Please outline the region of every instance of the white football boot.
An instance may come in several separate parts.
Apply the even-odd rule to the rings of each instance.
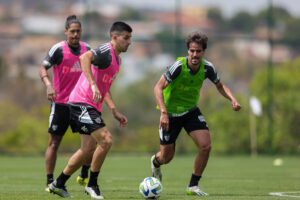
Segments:
[[[50,184],[49,187],[50,193],[53,193],[58,195],[64,198],[69,197],[73,198],[74,197],[70,195],[67,191],[65,186],[64,186],[60,188],[56,186],[56,180]]]
[[[98,186],[97,184],[97,186],[93,186],[89,187],[87,184],[85,187],[85,192],[90,195],[92,199],[104,199],[103,195],[102,197],[100,191],[100,190]]]
[[[161,167],[155,167],[153,163],[154,158],[155,160],[155,156],[154,154],[151,158],[151,164],[152,176],[159,179],[161,182],[162,180],[162,178]]]
[[[187,187],[186,193],[189,195],[194,195],[203,196],[207,196],[208,194],[202,191],[200,187],[201,186],[193,186],[191,187]]]

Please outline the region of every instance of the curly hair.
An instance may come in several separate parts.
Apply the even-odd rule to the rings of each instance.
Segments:
[[[200,32],[194,32],[190,34],[189,34],[186,40],[187,49],[189,49],[190,43],[196,43],[202,45],[203,50],[205,50],[207,47],[208,37],[204,34]]]

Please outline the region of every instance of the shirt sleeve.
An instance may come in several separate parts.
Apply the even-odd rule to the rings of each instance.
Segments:
[[[220,81],[220,79],[213,64],[211,62],[205,61],[206,77],[207,78],[215,84],[219,83]]]
[[[109,67],[112,61],[112,58],[110,52],[110,47],[106,44],[102,45],[100,45],[100,46],[96,48],[91,50],[94,56],[94,61],[92,62],[93,66],[99,69],[105,69]]]
[[[168,67],[167,68],[163,75],[164,75],[165,78],[169,83],[176,79],[180,73],[182,68],[182,64],[181,60],[176,61],[173,65],[172,65]]]
[[[42,63],[42,65],[46,67],[46,69],[48,69],[52,67],[52,66],[56,66],[60,64],[62,62],[63,58],[63,54],[62,47],[61,43],[58,43],[51,47],[51,48],[48,52],[45,58]]]
[[[91,50],[91,48],[89,44],[85,43],[85,44],[87,51]]]

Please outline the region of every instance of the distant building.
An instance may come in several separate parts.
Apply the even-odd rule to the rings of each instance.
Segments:
[[[214,24],[211,20],[198,18],[198,17],[185,14],[180,14],[178,20],[173,12],[167,12],[163,13],[158,13],[153,16],[153,19],[164,26],[165,27],[167,26],[174,29],[177,22],[182,31],[182,33],[186,35],[186,34],[191,32],[196,31],[210,32],[215,29],[215,25]]]
[[[270,52],[270,48],[269,44],[267,40],[253,40],[237,39],[233,41],[233,46],[236,52],[240,52],[237,55],[244,59],[249,59],[249,57],[254,58],[265,60],[267,60],[269,56]],[[284,62],[289,60],[292,59],[292,54],[289,48],[283,45],[276,45],[273,47],[273,51],[272,55],[273,62],[278,63]]]
[[[48,15],[35,14],[37,15],[32,15],[24,17],[21,22],[22,26],[23,32],[27,34],[54,34],[56,35],[63,34],[64,26],[64,24],[66,16],[55,16],[51,15],[47,16]]]

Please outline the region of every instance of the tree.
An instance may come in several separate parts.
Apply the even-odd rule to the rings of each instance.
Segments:
[[[175,34],[169,28],[165,28],[165,29],[155,35],[155,39],[158,41],[161,46],[163,52],[166,53],[175,54],[174,50],[176,47],[176,43],[179,42],[178,45],[176,52],[180,55],[185,55],[186,53],[186,47],[184,42],[182,41],[185,41],[185,37],[184,39],[181,35],[175,36]]]
[[[229,23],[230,28],[233,30],[245,33],[249,33],[253,32],[256,25],[256,21],[254,16],[251,15],[247,12],[244,11],[237,13],[231,20]]]
[[[5,61],[3,57],[2,56],[1,54],[0,57],[0,82],[5,76],[6,70],[7,70],[6,66],[7,66]]]
[[[294,18],[287,21],[286,26],[285,28],[283,37],[281,41],[286,44],[298,50],[300,50],[300,37],[299,39],[300,31],[300,25],[299,27],[300,22],[300,18]]]
[[[299,94],[300,83],[298,78],[300,75],[300,59],[288,62],[274,68],[273,75],[273,92],[274,96],[273,101],[273,109],[272,107],[274,124],[273,131],[274,129],[273,142],[273,150],[276,152],[296,152],[299,144],[300,132],[300,126],[298,122],[300,115],[300,106],[298,103],[300,100],[300,92]],[[257,72],[251,84],[251,94],[255,95],[261,100],[264,111],[267,108],[268,100],[266,89],[267,89],[267,70],[265,69]],[[258,147],[261,151],[265,151],[268,146],[267,141],[267,114],[265,111],[260,120],[260,124],[258,124]]]
[[[223,16],[222,11],[220,8],[216,7],[213,7],[208,9],[208,13],[207,15],[208,19],[210,19],[215,22],[216,27],[216,31],[222,31],[222,33],[226,32],[228,29],[227,21],[225,20]]]
[[[284,24],[289,20],[291,19],[291,15],[290,14],[285,8],[279,7],[272,7],[272,14],[273,22],[275,22],[274,27],[278,26],[275,24]],[[262,10],[258,13],[256,18],[257,18],[258,21],[263,23],[263,24],[267,25],[267,21],[269,13],[269,8],[265,8],[267,9]]]
[[[127,8],[129,9],[124,9],[120,16],[120,19],[125,20],[132,20],[139,21],[144,20],[144,16],[141,12],[137,10],[132,8]]]

